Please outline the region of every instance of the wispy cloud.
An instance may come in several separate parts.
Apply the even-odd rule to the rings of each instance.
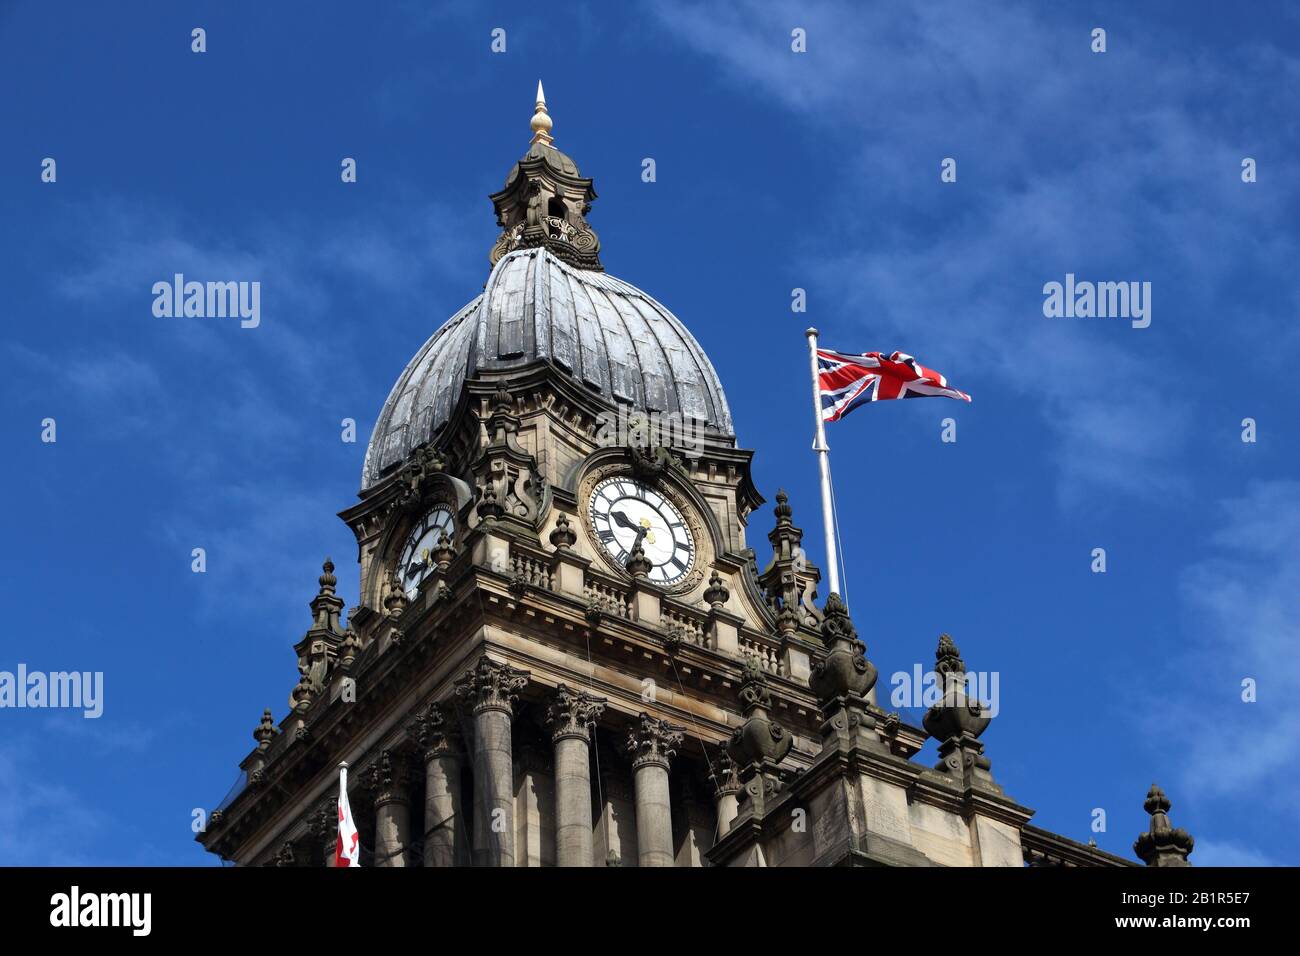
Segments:
[[[1288,480],[1254,482],[1245,493],[1207,508],[1203,519],[1209,530],[1194,559],[1181,573],[1182,620],[1171,620],[1168,632],[1148,637],[1143,671],[1115,690],[1131,695],[1124,707],[1139,737],[1148,743],[1176,801],[1175,822],[1193,829],[1197,839],[1197,864],[1252,865],[1267,858],[1263,851],[1189,827],[1188,815],[1214,821],[1217,809],[1230,809],[1248,800],[1252,817],[1293,816],[1300,799],[1300,784],[1292,770],[1300,756],[1300,667],[1300,618],[1296,613],[1296,596],[1300,587],[1300,482]],[[1254,681],[1256,702],[1243,701],[1243,681]]]
[[[1101,56],[1088,52],[1089,27],[1038,4],[975,5],[943,1],[909,7],[838,2],[697,4],[673,1],[653,7],[664,30],[719,65],[729,81],[765,103],[776,103],[847,157],[835,179],[808,198],[833,204],[838,213],[812,220],[835,224],[817,236],[790,232],[804,250],[801,267],[835,312],[857,326],[857,340],[832,343],[840,348],[904,348],[953,373],[976,368],[962,386],[988,395],[991,389],[1030,399],[1054,436],[1062,502],[1095,506],[1110,491],[1166,502],[1190,497],[1184,467],[1200,397],[1192,389],[1169,390],[1169,381],[1193,381],[1201,369],[1170,345],[1193,331],[1214,335],[1227,322],[1283,328],[1278,343],[1299,343],[1289,318],[1256,307],[1257,278],[1287,274],[1300,250],[1284,224],[1285,197],[1295,197],[1295,150],[1269,148],[1270,192],[1246,193],[1239,177],[1241,156],[1294,134],[1293,125],[1268,121],[1289,115],[1278,93],[1300,76],[1296,60],[1268,46],[1201,54],[1192,45],[1159,43],[1150,24],[1134,30],[1121,13],[1111,20],[1113,51]],[[1126,322],[1076,323],[1043,318],[1041,285],[1070,272],[1100,280],[1154,280],[1155,328],[1133,331]],[[958,159],[958,184],[939,184],[940,159]],[[809,53],[790,53],[790,30],[806,29]]]
[[[1199,867],[1269,867],[1282,865],[1277,861],[1260,851],[1232,842],[1219,841],[1197,838],[1191,860]]]
[[[7,822],[0,830],[0,863],[9,866],[80,866],[102,864],[109,861],[98,859],[86,848],[103,845],[102,834],[111,829],[111,821],[105,812],[73,788],[48,780],[33,755],[49,743],[36,744],[24,736],[10,732],[0,746],[0,778],[7,782],[0,790],[0,818]]]

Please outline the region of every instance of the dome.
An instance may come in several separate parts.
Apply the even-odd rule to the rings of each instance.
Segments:
[[[434,438],[450,417],[465,380],[483,371],[508,370],[544,360],[611,404],[621,403],[642,411],[668,413],[705,422],[710,431],[732,437],[733,426],[722,386],[706,354],[680,321],[662,305],[637,288],[602,271],[573,267],[541,247],[509,251],[495,263],[483,293],[457,312],[430,337],[401,374],[383,407],[368,447],[362,477],[362,491],[376,485],[384,473],[404,460],[413,448]]]

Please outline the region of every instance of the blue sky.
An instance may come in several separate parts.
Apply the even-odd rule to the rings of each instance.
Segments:
[[[1153,778],[1171,794],[1173,821],[1198,837],[1194,863],[1297,864],[1300,749],[1300,423],[1296,412],[1299,17],[1284,4],[1181,3],[842,3],[504,5],[175,3],[0,4],[0,268],[7,311],[0,343],[5,534],[0,579],[7,616],[0,668],[104,670],[105,715],[95,722],[55,711],[0,711],[0,863],[214,864],[191,840],[191,809],[213,806],[232,784],[263,707],[283,716],[322,556],[335,557],[344,599],[356,603],[355,541],[334,514],[356,499],[365,440],[391,384],[425,337],[481,289],[496,228],[487,198],[526,147],[535,81],[544,79],[558,143],[597,184],[592,214],[606,268],[673,308],[713,357],[765,496],[787,487],[812,555],[821,555],[804,329],[811,321],[838,350],[907,350],[975,396],[971,406],[940,400],[868,406],[830,429],[851,610],[883,676],[931,661],[938,633],[951,632],[970,668],[1000,673],[1000,714],[984,738],[996,778],[1046,827],[1086,841],[1095,807],[1108,813],[1100,846],[1129,856]],[[262,324],[154,318],[151,285],[175,274],[262,282]],[[1152,282],[1152,322],[1044,318],[1042,285],[1065,277]],[[749,532],[763,560],[770,505]],[[358,159],[359,182],[340,183],[342,157]],[[357,419],[359,443],[339,441],[341,418]],[[793,287],[808,290],[808,314],[790,313]],[[191,548],[207,549],[207,574],[190,573]],[[192,27],[207,29],[208,53],[190,52]],[[958,420],[957,443],[939,441],[944,416]],[[44,417],[57,419],[58,443],[39,441]],[[57,159],[57,183],[40,182],[42,158]],[[1241,702],[1242,679],[1258,680],[1258,703]],[[957,159],[957,183],[939,181],[944,157]],[[1090,52],[1092,28],[1107,29],[1107,52]],[[1257,419],[1258,442],[1241,442],[1242,418]],[[1257,160],[1258,182],[1242,183],[1242,158]],[[793,28],[807,30],[807,53],[790,51]],[[1089,571],[1095,547],[1106,548],[1107,573]],[[506,53],[489,51],[494,27],[506,29]],[[641,182],[643,158],[656,159],[657,182]]]

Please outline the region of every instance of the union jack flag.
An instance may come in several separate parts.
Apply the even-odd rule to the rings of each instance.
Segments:
[[[886,356],[878,351],[857,355],[818,348],[817,352],[819,393],[822,420],[828,422],[837,421],[862,404],[876,401],[937,396],[944,396],[971,402],[970,396],[948,385],[944,376],[919,364],[912,356],[896,351]]]

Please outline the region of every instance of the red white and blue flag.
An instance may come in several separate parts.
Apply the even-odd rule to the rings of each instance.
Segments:
[[[912,356],[896,351],[887,356],[879,352],[856,354],[843,353],[819,348],[817,352],[820,413],[824,422],[837,421],[864,403],[886,400],[942,396],[971,402],[970,396],[948,385],[944,376],[919,364]]]

